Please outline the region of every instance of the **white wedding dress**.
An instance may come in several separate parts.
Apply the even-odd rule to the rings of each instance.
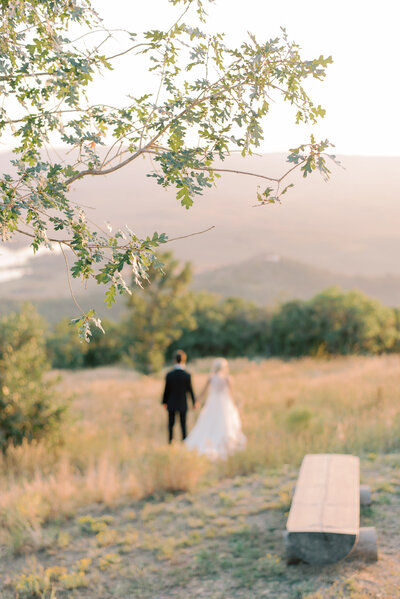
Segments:
[[[246,442],[246,438],[242,432],[241,423],[239,413],[233,401],[229,387],[227,378],[214,373],[210,378],[208,397],[193,429],[185,440],[185,444],[189,448],[214,459],[225,458],[236,450],[244,449]]]

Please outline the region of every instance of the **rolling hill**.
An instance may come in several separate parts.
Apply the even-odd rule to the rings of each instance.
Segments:
[[[353,276],[322,269],[281,257],[277,254],[263,254],[238,264],[231,265],[200,273],[194,279],[193,288],[197,290],[207,290],[218,294],[224,297],[237,296],[264,305],[270,305],[293,299],[308,299],[317,293],[330,286],[339,286],[344,290],[357,289],[389,306],[400,306],[400,277],[389,275],[382,277],[375,277]]]
[[[191,288],[196,291],[207,291],[215,293],[222,297],[239,297],[256,302],[261,305],[273,305],[293,299],[308,299],[329,286],[338,286],[345,290],[358,289],[389,306],[400,306],[400,277],[392,275],[377,277],[353,276],[335,272],[302,263],[276,254],[266,253],[238,263],[207,270],[195,274]],[[0,290],[0,313],[6,313],[21,302],[28,300],[33,302],[44,317],[51,323],[76,315],[77,309],[70,295],[66,279],[65,265],[61,256],[46,255],[35,259],[30,271],[22,278],[3,283]],[[125,309],[124,298],[120,297],[115,306],[109,309],[104,305],[103,289],[91,283],[86,290],[78,283],[74,282],[74,292],[84,310],[94,307],[101,317],[118,321]]]

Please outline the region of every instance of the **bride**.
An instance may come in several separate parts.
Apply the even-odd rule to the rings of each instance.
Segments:
[[[199,454],[204,454],[211,458],[225,458],[236,450],[244,449],[246,442],[246,438],[242,432],[240,417],[233,400],[232,389],[227,360],[222,357],[214,360],[209,378],[204,389],[200,394],[200,399],[208,391],[208,397],[193,429],[185,440],[187,448],[197,450]]]

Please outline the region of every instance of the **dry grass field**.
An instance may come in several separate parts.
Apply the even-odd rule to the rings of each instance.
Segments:
[[[396,538],[400,511],[400,356],[338,358],[329,360],[306,359],[290,361],[268,360],[257,363],[244,360],[231,361],[236,400],[248,440],[247,449],[222,462],[212,463],[186,451],[178,441],[173,447],[166,446],[166,415],[160,404],[163,377],[145,377],[126,369],[110,368],[63,373],[59,391],[72,398],[63,447],[54,449],[40,445],[15,449],[0,465],[0,540],[1,546],[0,599],[122,598],[161,599],[188,597],[219,599],[264,597],[322,599],[329,598],[400,597],[399,569],[400,541]],[[305,566],[287,567],[282,560],[282,535],[298,466],[305,452],[351,452],[360,455],[363,481],[373,486],[374,504],[362,512],[362,524],[377,526],[380,545],[380,561],[376,564],[363,564],[355,559],[320,569]],[[204,360],[191,365],[196,390],[201,389],[211,362]],[[190,413],[190,427],[197,414]]]

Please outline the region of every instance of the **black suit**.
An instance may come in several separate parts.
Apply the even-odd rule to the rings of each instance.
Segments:
[[[195,398],[191,382],[191,376],[187,371],[179,367],[175,367],[172,371],[168,372],[166,378],[162,402],[167,408],[169,416],[168,422],[169,438],[170,443],[173,437],[173,429],[175,421],[175,414],[179,412],[182,435],[182,439],[186,439],[186,415],[188,407],[187,400],[187,394],[190,394],[194,406],[195,404]]]

